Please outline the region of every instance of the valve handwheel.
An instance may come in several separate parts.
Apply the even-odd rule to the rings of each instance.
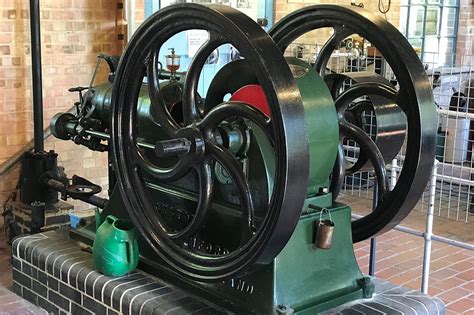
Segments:
[[[153,15],[140,26],[123,54],[116,74],[112,100],[113,108],[111,141],[119,188],[126,208],[137,227],[157,253],[175,271],[200,281],[214,281],[229,277],[255,264],[270,262],[286,244],[296,225],[302,209],[308,182],[309,163],[308,142],[305,128],[301,128],[301,123],[304,119],[304,111],[298,88],[289,68],[275,43],[256,23],[242,13],[229,7],[216,5],[177,4],[166,7]],[[197,87],[201,71],[209,55],[218,47],[227,43],[232,44],[246,59],[251,66],[269,104],[271,118],[266,117],[261,111],[243,102],[222,102],[203,115],[198,107]],[[256,219],[254,205],[248,182],[236,157],[218,140],[217,131],[221,123],[234,117],[241,117],[251,121],[265,132],[272,144],[276,161],[275,182],[268,207],[263,218]],[[228,173],[238,194],[241,209],[242,227],[240,233],[240,246],[235,250],[213,255],[186,246],[186,240],[200,232],[209,217],[213,199],[214,163],[219,163]],[[162,102],[159,89],[159,66],[158,59],[161,46],[175,34],[192,29],[208,30],[209,39],[196,53],[187,71],[182,94],[183,122],[178,122],[174,120]],[[144,174],[158,184],[177,180],[192,172],[198,173],[197,208],[188,225],[178,232],[171,229],[155,209],[147,190]],[[171,166],[163,167],[148,159],[137,146],[137,98],[145,74],[152,106],[152,115],[162,135],[154,150],[160,158],[169,157],[176,162]]]
[[[322,48],[315,63],[316,70],[324,77],[328,60],[343,39],[353,34],[358,34],[367,40],[380,51],[395,75],[400,87],[398,91],[392,86],[370,82],[355,84],[348,88],[335,99],[336,107],[339,115],[341,136],[356,141],[370,159],[376,173],[380,196],[376,210],[360,219],[352,221],[353,242],[361,241],[390,229],[403,220],[416,204],[421,196],[430,177],[435,154],[437,121],[437,116],[430,85],[422,64],[410,44],[395,27],[382,18],[366,10],[352,6],[314,5],[296,11],[280,20],[269,33],[283,52],[296,39],[310,31],[323,28],[334,28],[334,33]],[[387,184],[387,176],[383,156],[374,141],[359,127],[345,120],[344,113],[350,103],[364,95],[378,95],[392,101],[399,106],[406,116],[407,122],[407,132],[405,160],[396,186],[390,191]],[[344,174],[343,162],[338,157],[339,167],[336,166],[332,176]]]

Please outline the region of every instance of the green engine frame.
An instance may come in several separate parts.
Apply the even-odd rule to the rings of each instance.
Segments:
[[[256,266],[244,275],[216,283],[207,283],[190,280],[168,268],[142,237],[139,241],[141,255],[140,268],[156,275],[165,280],[185,288],[194,294],[203,296],[214,302],[237,312],[264,314],[281,313],[314,314],[360,298],[370,298],[373,293],[373,284],[360,270],[355,258],[351,233],[351,210],[348,206],[333,202],[332,194],[327,191],[329,176],[335,161],[339,139],[337,119],[333,101],[324,82],[309,65],[295,58],[287,58],[288,62],[298,84],[304,105],[306,125],[309,134],[310,168],[308,191],[301,217],[291,238],[284,248],[271,264],[264,266]],[[162,207],[194,209],[196,205],[196,198],[194,194],[149,183],[150,190]],[[318,220],[329,219],[329,213],[334,224],[334,233],[331,249],[320,249],[314,245]],[[109,214],[125,219],[129,217],[125,209],[119,191],[115,188],[107,205],[101,214],[102,221]],[[91,225],[73,232],[72,236],[90,244],[94,240],[95,226]],[[214,214],[230,213],[235,210],[217,202],[213,204]],[[270,189],[272,185],[272,163],[271,159],[265,162]],[[239,218],[223,215],[226,226],[232,226]],[[212,247],[212,234],[207,241],[197,246]],[[257,141],[263,145],[265,141]]]
[[[270,265],[258,267],[244,276],[217,283],[207,283],[192,281],[172,271],[161,261],[143,238],[139,239],[141,257],[139,267],[144,270],[174,284],[189,290],[194,294],[202,296],[235,312],[262,314],[282,313],[313,314],[333,308],[344,303],[373,296],[374,287],[369,277],[364,277],[357,264],[352,243],[351,228],[351,208],[342,204],[333,204],[331,193],[306,199],[302,215],[295,231],[286,246]],[[315,246],[314,242],[317,229],[316,222],[322,219],[329,219],[328,212],[320,213],[323,208],[328,209],[335,226],[331,249],[320,249]],[[124,208],[119,191],[115,189],[106,208],[101,213],[102,220],[110,213],[121,218],[130,218]],[[73,231],[72,237],[92,245],[95,234],[95,225],[91,224],[79,230]],[[155,185],[156,192],[165,195],[169,192]],[[182,194],[191,204],[190,196]]]

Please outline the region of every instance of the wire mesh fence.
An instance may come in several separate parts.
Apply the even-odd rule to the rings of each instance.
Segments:
[[[438,174],[435,203],[435,214],[458,221],[473,222],[474,212],[474,159],[472,146],[474,138],[474,87],[472,67],[474,58],[470,55],[458,56],[441,56],[437,53],[425,53],[425,63],[433,89],[433,95],[438,111],[439,122],[436,149],[436,157],[439,162],[437,170]],[[421,211],[425,210],[428,204],[426,197],[421,200]],[[439,59],[451,61],[446,65],[441,65]]]
[[[463,222],[473,222],[474,216],[474,157],[473,153],[474,133],[474,74],[472,69],[474,56],[448,56],[444,54],[424,52],[424,65],[431,84],[438,113],[438,130],[436,148],[436,158],[439,162],[437,169],[438,173],[434,208],[435,215]],[[378,54],[367,45],[356,47],[350,43],[333,52],[327,65],[326,73],[338,73],[345,74],[353,72],[378,73],[396,86],[397,82],[391,69]],[[342,199],[355,198],[372,199],[372,192],[375,179],[373,170],[362,170],[345,177]],[[324,44],[308,44],[306,39],[299,43],[292,43],[284,54],[302,59],[310,63],[315,63]],[[355,163],[360,156],[360,148],[353,140],[344,141],[344,150],[347,162]],[[396,183],[397,172],[404,163],[404,145],[395,158],[396,168],[391,163],[387,163],[387,168],[392,177],[392,186]],[[376,134],[377,128],[376,119],[373,112],[364,112],[364,130],[373,138]],[[429,203],[428,188],[414,209],[422,212],[427,211]],[[344,84],[351,85],[350,80]]]

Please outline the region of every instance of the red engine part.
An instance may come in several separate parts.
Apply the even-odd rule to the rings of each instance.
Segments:
[[[231,96],[230,101],[237,101],[246,103],[253,106],[261,111],[268,117],[270,117],[270,111],[269,106],[262,88],[258,85],[253,84],[244,86],[239,89]]]

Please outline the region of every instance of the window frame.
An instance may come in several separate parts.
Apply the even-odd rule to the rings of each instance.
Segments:
[[[430,3],[426,0],[419,1],[406,0],[406,2],[402,1],[400,4],[400,17],[402,16],[401,11],[406,7],[406,21],[400,20],[400,24],[405,23],[405,28],[403,34],[408,40],[421,40],[421,47],[420,57],[422,61],[425,61],[425,54],[438,53],[453,56],[449,62],[450,63],[455,64],[457,45],[459,20],[460,8],[460,0],[455,0],[455,4],[444,4],[449,0],[439,0],[439,3]],[[423,7],[423,17],[422,32],[421,36],[410,36],[409,31],[410,19],[414,11],[412,7]],[[429,8],[439,8],[439,17],[437,29],[437,35],[426,35],[426,20]],[[455,9],[454,30],[453,35],[442,35],[443,15],[445,9]],[[435,36],[438,41],[438,52],[425,51],[425,45],[427,36]],[[453,40],[453,46],[451,51],[439,52],[441,40],[444,38]],[[415,14],[413,17],[416,18]]]

